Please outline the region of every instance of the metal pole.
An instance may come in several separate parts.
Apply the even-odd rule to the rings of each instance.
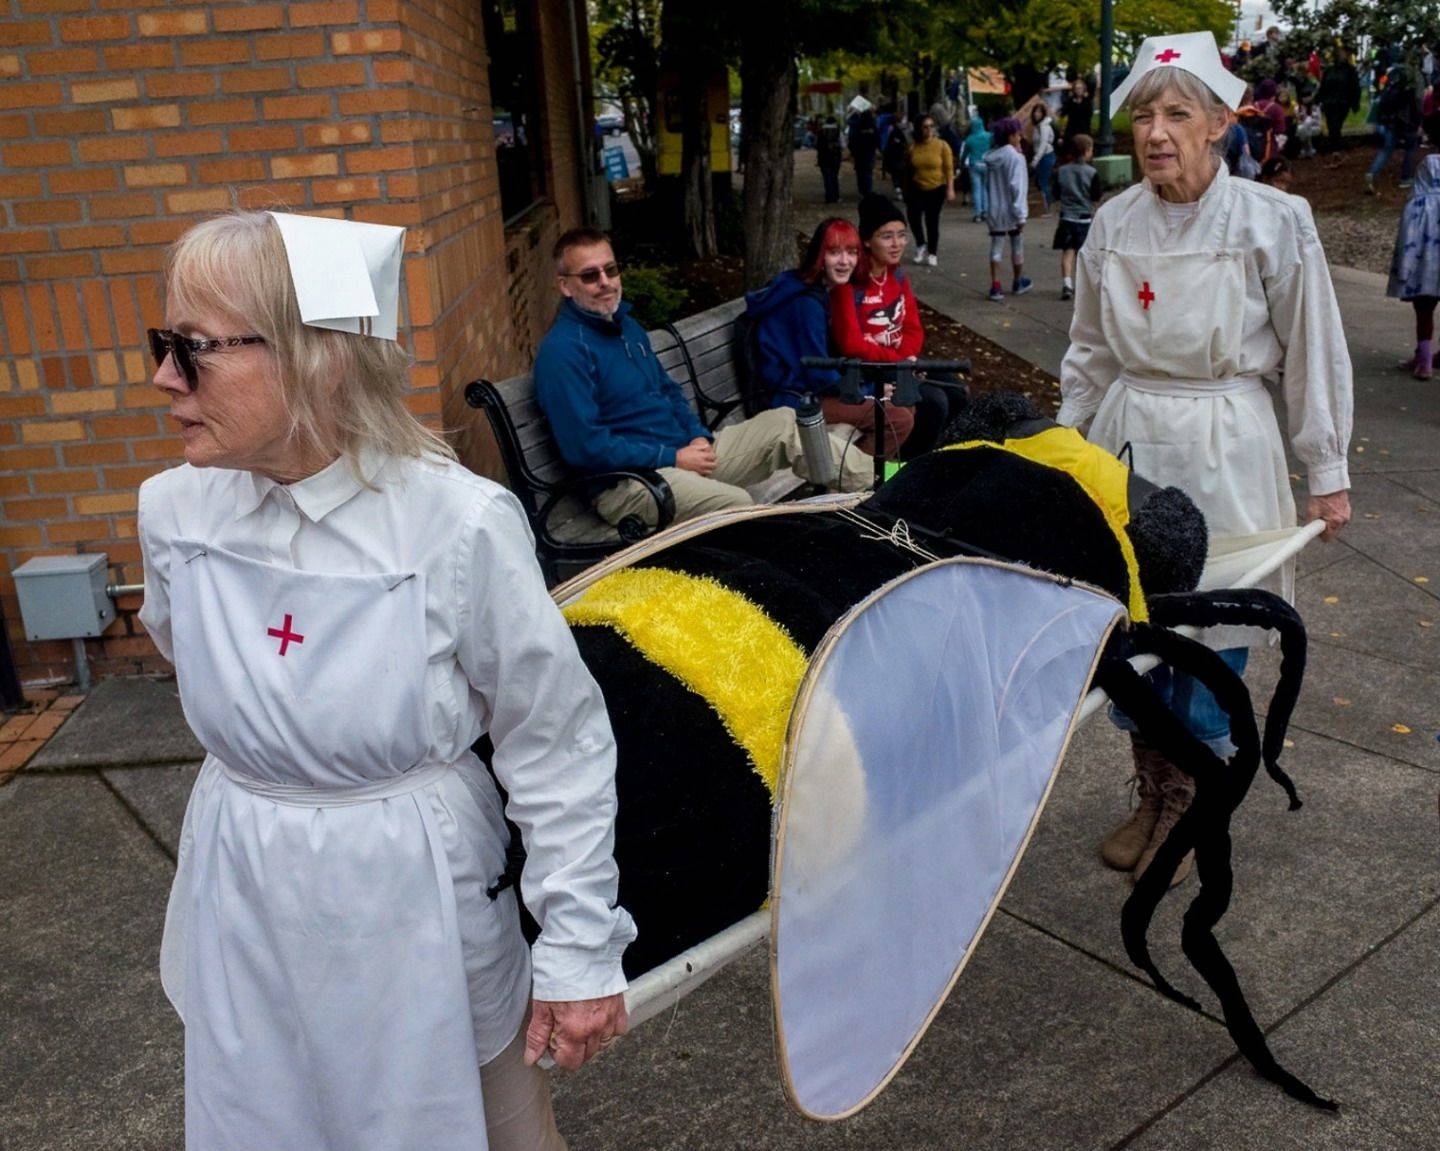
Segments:
[[[577,153],[576,160],[579,171],[583,222],[592,225],[598,222],[608,229],[609,219],[599,220],[602,210],[597,194],[593,171],[595,150],[594,117],[587,109],[583,71],[580,53],[581,32],[579,11],[573,0],[568,0],[573,81],[577,118],[576,133]],[[608,198],[604,207],[608,210]]]
[[[72,646],[74,658],[77,691],[81,694],[87,694],[91,687],[91,680],[84,640],[78,637],[72,639]]]
[[[1100,122],[1094,150],[1098,156],[1112,155],[1114,148],[1114,139],[1111,123],[1111,94],[1113,63],[1113,0],[1101,0],[1100,75],[1099,110]]]

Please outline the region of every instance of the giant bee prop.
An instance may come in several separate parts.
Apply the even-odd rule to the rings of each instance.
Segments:
[[[1303,672],[1306,638],[1300,618],[1286,602],[1263,590],[1196,592],[1207,551],[1204,517],[1178,488],[1158,489],[1070,429],[1058,428],[1022,396],[1004,394],[978,399],[947,431],[948,446],[915,460],[863,502],[843,510],[753,509],[697,530],[681,525],[557,589],[579,651],[604,693],[617,743],[619,898],[640,929],[624,960],[632,979],[755,912],[767,900],[774,801],[785,726],[805,666],[828,630],[875,590],[937,557],[978,556],[1019,563],[1104,590],[1128,607],[1130,624],[1113,632],[1093,680],[1137,723],[1141,736],[1196,781],[1196,797],[1124,904],[1121,927],[1127,954],[1164,995],[1199,1009],[1158,970],[1146,945],[1150,921],[1182,857],[1194,848],[1199,889],[1184,918],[1182,950],[1219,999],[1232,1038],[1259,1073],[1306,1103],[1333,1108],[1274,1059],[1213,930],[1228,906],[1232,883],[1229,825],[1262,762],[1298,808],[1294,787],[1277,763]],[[1213,651],[1172,629],[1181,624],[1258,626],[1278,631],[1284,659],[1262,740],[1246,686]],[[1230,717],[1235,753],[1226,761],[1191,735],[1127,661],[1150,653],[1208,686]]]

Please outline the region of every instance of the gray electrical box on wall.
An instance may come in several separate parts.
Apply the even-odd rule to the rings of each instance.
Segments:
[[[39,557],[31,559],[13,571],[26,638],[30,640],[71,639],[100,636],[115,617],[115,607],[106,592],[108,566],[106,554]]]

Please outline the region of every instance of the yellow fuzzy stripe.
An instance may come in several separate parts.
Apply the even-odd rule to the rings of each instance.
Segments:
[[[788,719],[808,659],[784,629],[768,617],[759,606],[711,579],[655,568],[627,568],[603,577],[563,611],[570,625],[607,626],[616,631],[649,660],[668,671],[712,706],[735,742],[745,750],[773,799]]]
[[[1000,444],[989,441],[971,441],[950,445],[941,450],[998,447],[1039,464],[1065,472],[1077,482],[1099,509],[1117,541],[1129,576],[1128,610],[1132,621],[1143,622],[1149,619],[1133,545],[1126,530],[1129,520],[1128,497],[1128,470],[1116,457],[1087,441],[1076,429],[1056,426],[1028,437],[1006,440]]]

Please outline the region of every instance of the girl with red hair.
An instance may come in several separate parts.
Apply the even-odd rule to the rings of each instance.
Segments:
[[[798,407],[809,394],[820,400],[827,423],[851,425],[860,433],[856,448],[872,455],[879,451],[873,399],[857,404],[846,404],[838,398],[839,372],[803,366],[802,357],[830,355],[828,297],[831,290],[850,283],[861,258],[861,239],[854,225],[840,218],[828,218],[815,229],[799,268],[782,272],[763,288],[747,294],[747,356],[752,388],[764,396],[764,405]],[[885,452],[892,459],[913,428],[914,416],[910,409],[887,407],[885,413]]]

